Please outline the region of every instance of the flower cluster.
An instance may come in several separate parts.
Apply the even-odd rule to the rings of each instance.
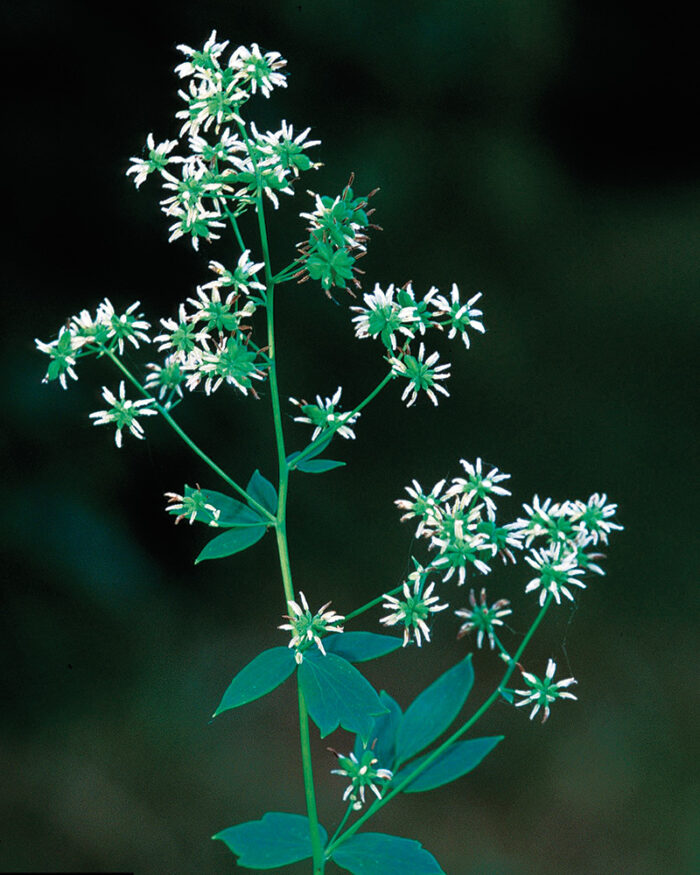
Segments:
[[[332,398],[327,397],[323,399],[317,394],[316,399],[316,404],[310,404],[304,400],[300,401],[292,397],[289,399],[291,403],[299,408],[303,415],[294,417],[294,421],[309,424],[314,426],[312,441],[328,429],[332,429],[343,438],[350,439],[355,439],[355,433],[351,427],[361,415],[359,412],[339,412],[338,407],[342,392],[342,387],[338,387]]]
[[[190,525],[194,524],[195,518],[205,522],[212,527],[217,527],[221,511],[208,501],[199,487],[195,490],[186,489],[186,495],[182,495],[166,491],[165,496],[168,500],[166,507],[167,512],[176,515],[175,524],[179,523],[182,519],[188,519]]]
[[[397,289],[392,283],[385,290],[377,283],[372,293],[363,294],[364,305],[355,306],[350,309],[358,314],[352,318],[357,338],[379,338],[387,351],[387,358],[392,374],[408,381],[401,398],[411,407],[421,392],[425,392],[434,405],[438,404],[437,392],[449,397],[449,393],[440,382],[450,377],[450,363],[439,364],[439,355],[436,351],[426,355],[425,345],[421,339],[417,356],[411,353],[410,344],[417,336],[423,337],[428,329],[447,330],[450,340],[459,334],[467,348],[471,345],[468,329],[483,333],[485,329],[480,319],[482,311],[473,306],[482,293],[475,294],[465,303],[460,302],[458,285],[453,284],[449,299],[439,294],[437,287],[431,287],[422,299],[417,298],[410,282]]]
[[[253,123],[248,130],[240,112],[242,107],[258,90],[267,98],[274,87],[286,87],[286,79],[281,71],[287,62],[276,52],[262,53],[258,45],[240,46],[225,61],[221,58],[229,42],[217,42],[215,30],[200,50],[183,45],[177,47],[188,58],[175,68],[178,75],[189,80],[189,87],[177,93],[187,106],[175,114],[182,122],[179,137],[188,136],[189,153],[185,156],[173,154],[180,141],[174,139],[156,143],[152,133],[146,137],[146,158],[133,157],[128,171],[138,189],[153,172],[161,177],[166,196],[160,202],[163,212],[174,221],[169,228],[171,241],[188,236],[196,250],[201,239],[210,241],[218,237],[227,215],[233,219],[255,202],[259,191],[263,191],[277,209],[279,193],[294,194],[291,184],[301,172],[320,166],[310,160],[304,151],[320,142],[307,139],[309,128],[295,135],[293,128],[284,121],[278,131],[259,132]],[[232,209],[228,206],[230,199],[236,202]]]
[[[36,347],[51,358],[43,383],[58,379],[62,388],[67,389],[66,375],[75,380],[79,379],[75,370],[77,358],[110,350],[123,355],[126,340],[135,348],[139,348],[141,342],[151,343],[147,332],[150,326],[137,311],[140,305],[139,301],[134,302],[125,312],[118,314],[109,299],[105,298],[92,316],[88,310],[83,310],[76,316],[69,317],[66,324],[60,330],[57,338],[47,343],[35,338]]]
[[[618,505],[608,503],[606,494],[594,493],[586,502],[577,500],[554,503],[548,498],[541,502],[536,495],[531,504],[523,504],[526,515],[512,524],[512,531],[524,539],[525,546],[530,548],[525,560],[537,573],[527,584],[526,591],[539,591],[539,602],[543,604],[549,592],[559,604],[562,595],[573,601],[570,586],[585,588],[586,584],[580,579],[588,570],[603,576],[604,572],[598,562],[604,554],[590,551],[590,547],[608,543],[608,536],[613,531],[623,528],[612,520]],[[540,548],[532,546],[535,541],[545,543]]]
[[[340,195],[334,198],[309,192],[315,200],[315,211],[301,213],[300,217],[308,220],[308,239],[297,245],[303,265],[296,275],[300,283],[310,279],[318,280],[329,297],[331,287],[346,288],[349,281],[360,289],[360,283],[356,275],[363,272],[355,266],[355,262],[366,254],[367,231],[370,227],[379,229],[368,220],[374,210],[367,210],[369,198],[376,194],[376,189],[365,196],[356,196],[351,188],[354,178],[352,176]]]
[[[344,756],[333,751],[338,758],[340,768],[331,770],[331,774],[339,775],[350,779],[350,783],[343,794],[343,801],[350,801],[354,810],[360,810],[365,803],[365,791],[367,787],[381,800],[381,785],[390,781],[393,777],[393,773],[390,769],[376,768],[378,760],[374,755],[371,749],[366,749],[359,759],[354,753]]]
[[[94,419],[94,425],[116,424],[115,442],[118,448],[122,446],[122,429],[127,428],[137,438],[142,440],[145,436],[143,428],[137,417],[148,415],[155,415],[157,411],[150,407],[153,403],[152,399],[142,399],[134,401],[125,398],[125,383],[121,380],[119,390],[119,397],[115,396],[107,387],[103,387],[102,392],[103,398],[110,406],[107,410],[99,411],[90,414],[90,418]]]
[[[329,609],[330,601],[322,607],[315,614],[311,613],[305,595],[300,590],[299,594],[300,606],[294,599],[288,602],[290,614],[285,616],[289,623],[282,624],[277,628],[293,632],[288,647],[295,649],[295,660],[299,665],[303,660],[303,653],[315,643],[322,654],[326,654],[322,641],[322,636],[332,632],[343,633],[343,627],[339,625],[345,618]]]
[[[495,635],[494,626],[503,626],[503,617],[510,615],[513,611],[507,606],[511,603],[506,599],[500,599],[489,607],[487,601],[486,590],[482,587],[478,604],[473,589],[470,590],[469,597],[471,608],[458,609],[454,612],[456,616],[466,621],[460,626],[457,637],[462,638],[473,630],[477,629],[477,647],[481,649],[484,637],[488,638],[491,650],[495,645]]]
[[[497,467],[484,474],[481,458],[473,464],[461,459],[467,478],[457,477],[445,488],[446,480],[441,480],[426,493],[415,479],[406,489],[409,498],[398,499],[395,503],[404,513],[401,520],[417,519],[416,536],[429,540],[429,548],[438,552],[428,567],[443,573],[443,580],[449,580],[456,572],[459,585],[464,584],[469,569],[473,568],[486,575],[492,570],[488,562],[497,555],[501,555],[504,560],[513,559],[512,549],[521,547],[521,534],[509,525],[499,526],[496,521],[496,508],[494,497],[511,494],[500,483],[511,475],[499,473]]]

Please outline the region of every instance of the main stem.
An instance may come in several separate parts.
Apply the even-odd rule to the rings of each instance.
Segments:
[[[278,503],[275,527],[280,565],[285,596],[287,603],[294,598],[294,593],[288,549],[286,526],[286,511],[289,477],[289,468],[287,464],[277,374],[274,315],[274,284],[261,194],[259,190],[257,200],[257,215],[265,268],[267,329],[270,390],[279,468]],[[303,778],[312,849],[314,875],[323,875],[325,862],[319,827],[313,777],[308,713],[302,689],[298,684],[299,720]]]

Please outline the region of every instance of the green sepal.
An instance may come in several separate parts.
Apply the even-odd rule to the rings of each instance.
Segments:
[[[224,558],[246,549],[254,544],[263,537],[267,529],[266,525],[256,525],[239,528],[232,528],[211,540],[203,549],[195,560],[195,564],[205,560]]]
[[[256,469],[250,479],[246,488],[246,492],[254,499],[271,513],[276,515],[278,500],[277,492],[273,484],[261,475],[260,471]]]
[[[356,875],[444,875],[443,871],[433,856],[416,841],[380,833],[360,833],[352,836],[342,843],[330,856],[334,863]]]
[[[227,710],[241,706],[262,697],[278,687],[294,672],[296,665],[293,651],[287,647],[275,647],[262,652],[235,675],[216,710],[212,716],[215,717]]]
[[[387,710],[386,714],[379,715],[374,718],[373,725],[370,733],[368,746],[371,747],[378,761],[377,767],[394,771],[396,735],[403,715],[400,706],[389,694],[382,690],[379,695],[380,702]],[[366,747],[361,737],[357,735],[355,743],[354,751],[359,761]]]
[[[448,748],[410,784],[402,792],[408,793],[421,792],[436,788],[464,776],[478,765],[505,736],[493,736],[458,742]],[[394,777],[393,784],[397,784],[416,770],[431,754],[427,754],[411,762]]]
[[[386,711],[374,689],[358,670],[346,660],[332,653],[322,654],[314,649],[305,652],[298,671],[299,684],[310,716],[319,729],[323,739],[339,726],[351,732],[360,734],[365,741],[369,736],[373,723],[373,717]]]
[[[507,703],[512,704],[514,699],[513,691],[509,689],[505,688],[498,689],[501,696]]]
[[[307,473],[324,473],[339,467],[346,465],[346,462],[327,459],[304,459],[295,466],[295,469]]]
[[[388,654],[402,647],[402,638],[363,631],[356,632],[345,632],[340,635],[332,635],[324,639],[324,646],[327,652],[331,652],[342,657],[352,663],[371,660]]]
[[[402,763],[425,748],[449,727],[464,704],[473,684],[474,676],[470,655],[446,672],[418,696],[409,707],[405,713],[398,729],[396,743],[396,763]]]
[[[291,864],[312,857],[313,852],[308,818],[300,815],[274,812],[268,812],[260,820],[243,823],[223,830],[211,838],[223,841],[232,852],[238,856],[238,865],[253,869],[272,869]],[[319,831],[323,845],[327,843],[327,833],[319,823]]]

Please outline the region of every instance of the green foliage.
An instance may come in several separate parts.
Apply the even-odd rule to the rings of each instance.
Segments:
[[[446,672],[418,696],[406,711],[399,725],[396,738],[396,764],[402,763],[426,747],[448,728],[464,704],[473,684],[474,676],[470,655]]]
[[[331,858],[337,865],[357,875],[444,875],[443,871],[433,856],[416,841],[379,833],[360,833],[352,836],[333,852]]]
[[[318,652],[310,651],[305,654],[298,672],[299,682],[309,714],[320,730],[321,737],[325,737],[339,726],[353,733],[357,733],[364,739],[368,738],[373,725],[372,717],[381,714],[386,710],[372,686],[348,661],[332,653],[325,656]]]
[[[275,689],[293,673],[296,667],[293,651],[287,647],[276,647],[262,652],[249,663],[233,678],[213,716],[214,717],[225,711],[253,701],[265,695]]]
[[[469,740],[455,743],[449,747],[409,785],[402,791],[409,793],[431,790],[464,776],[478,765],[503,738],[503,735]],[[431,754],[427,754],[411,762],[394,777],[394,785],[399,783],[419,768]]]
[[[220,512],[217,517],[204,507],[196,512],[195,520],[210,525],[214,518],[219,527],[258,525],[265,520],[257,511],[240,501],[228,495],[214,490],[195,488],[185,485],[183,494],[185,498],[194,500],[199,497],[202,503],[214,508]],[[168,512],[174,515],[179,515],[182,511],[176,508],[168,508]]]
[[[396,637],[361,631],[359,632],[345,632],[341,635],[333,635],[324,639],[324,647],[328,653],[334,653],[350,662],[357,662],[368,661],[393,652],[402,646],[402,639]]]
[[[378,767],[393,770],[395,759],[395,747],[398,728],[403,716],[400,706],[389,694],[382,690],[379,695],[380,702],[386,709],[386,713],[376,716],[369,737],[373,752],[378,761]],[[359,760],[365,747],[362,738],[358,735],[356,739],[354,752]]]
[[[224,558],[246,549],[254,544],[264,536],[267,530],[265,525],[248,525],[242,528],[232,528],[228,531],[216,537],[207,544],[196,558],[195,564],[205,560]]]
[[[345,466],[346,462],[327,459],[313,459],[309,460],[302,460],[296,467],[297,470],[308,473],[324,473],[338,467]]]
[[[213,839],[223,841],[234,854],[238,855],[238,865],[253,869],[273,869],[294,863],[312,857],[312,848],[308,818],[300,815],[274,812],[268,812],[258,821],[251,821],[225,829],[213,836]],[[323,842],[327,842],[327,835],[320,823],[318,827]]]
[[[277,492],[273,484],[261,475],[260,471],[256,469],[249,481],[246,488],[246,492],[254,499],[271,513],[275,514],[277,510],[278,497]]]

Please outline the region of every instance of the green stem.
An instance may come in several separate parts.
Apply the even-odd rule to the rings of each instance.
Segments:
[[[408,776],[391,789],[387,794],[380,799],[375,801],[368,811],[361,817],[343,834],[328,845],[326,849],[326,858],[330,857],[335,849],[358,830],[361,826],[430,766],[449,746],[453,744],[479,720],[501,695],[501,691],[509,679],[531,638],[543,619],[554,597],[550,593],[520,645],[515,654],[510,660],[503,677],[498,686],[473,715],[462,726],[437,748]]]
[[[154,402],[154,407],[176,433],[192,450],[198,456],[220,477],[246,500],[250,506],[267,519],[270,524],[276,524],[276,517],[253,498],[209,457],[204,453],[176,422],[169,413],[128,370],[110,348],[102,347],[103,351],[142,395]]]
[[[395,595],[403,589],[403,584],[400,585],[391,590],[387,593],[374,599],[357,609],[345,615],[345,623],[350,620],[370,609],[383,601],[386,595]]]
[[[270,390],[279,469],[278,503],[276,519],[276,532],[279,558],[284,590],[287,602],[293,599],[294,595],[286,531],[286,511],[289,475],[289,468],[287,464],[277,374],[274,313],[274,285],[262,197],[262,191],[258,188],[256,209],[264,264],[266,287],[265,303],[267,318],[267,332]],[[314,875],[322,875],[325,865],[317,812],[313,777],[308,713],[301,687],[298,685],[299,719],[303,778],[312,849]],[[240,126],[249,154],[255,166],[255,160],[244,128]]]
[[[327,441],[343,424],[345,420],[349,420],[357,413],[363,410],[393,378],[394,374],[390,371],[384,378],[361,402],[341,420],[324,430],[319,436],[300,452],[289,466],[289,470],[293,470],[299,463],[312,454],[318,445]]]

